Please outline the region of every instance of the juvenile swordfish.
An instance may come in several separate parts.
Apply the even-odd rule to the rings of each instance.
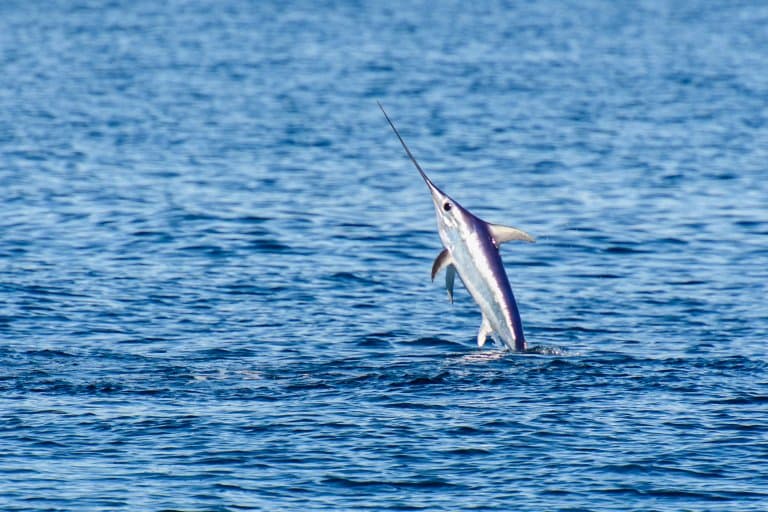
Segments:
[[[451,302],[453,302],[453,288],[456,272],[480,308],[482,315],[482,321],[477,337],[478,346],[482,348],[489,334],[500,340],[509,348],[520,352],[527,349],[522,324],[517,305],[499,254],[499,247],[502,243],[513,240],[533,242],[534,238],[521,230],[511,227],[488,223],[474,215],[434,185],[416,160],[381,104],[378,104],[408,156],[422,176],[431,194],[435,209],[439,234],[445,248],[435,259],[432,269],[432,280],[442,270],[446,270],[446,286]]]

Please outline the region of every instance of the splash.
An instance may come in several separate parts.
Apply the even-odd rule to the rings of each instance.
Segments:
[[[524,353],[534,355],[554,356],[563,357],[568,357],[582,355],[578,353],[570,351],[564,348],[555,346],[539,345],[534,345],[529,347],[528,347]]]

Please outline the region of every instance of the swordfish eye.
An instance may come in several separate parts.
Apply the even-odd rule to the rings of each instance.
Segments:
[[[446,201],[443,205],[443,208],[446,212],[451,210],[452,206],[453,205],[449,204],[451,203]]]

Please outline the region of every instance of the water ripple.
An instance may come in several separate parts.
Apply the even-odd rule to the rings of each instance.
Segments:
[[[36,3],[0,3],[0,190],[0,433],[0,510],[725,510],[762,511],[768,498],[765,440],[768,418],[765,297],[768,280],[766,158],[766,8],[756,3],[648,1],[634,6],[595,2],[463,3],[326,3],[287,6],[269,2],[49,2],[42,17]],[[537,244],[506,244],[500,250],[519,304],[530,347],[526,354],[512,354],[493,343],[476,348],[480,314],[461,285],[450,305],[441,282],[430,283],[429,271],[440,246],[428,194],[375,105],[382,100],[433,181],[484,219],[517,226],[537,236]]]

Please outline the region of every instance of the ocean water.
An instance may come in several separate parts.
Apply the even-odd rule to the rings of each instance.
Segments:
[[[765,511],[768,502],[768,4],[748,1],[536,2],[160,2],[2,2],[0,3],[0,510],[526,510],[654,510]],[[538,238],[537,244],[506,244],[501,251],[532,348],[526,355],[475,345],[480,312],[460,285],[453,306],[428,273],[440,247],[430,196],[376,106],[380,100],[435,183],[481,218],[520,227]]]

